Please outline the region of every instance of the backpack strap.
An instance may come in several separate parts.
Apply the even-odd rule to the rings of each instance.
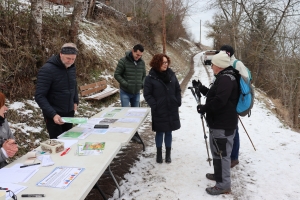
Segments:
[[[233,64],[233,68],[236,69],[236,63],[240,60],[237,59],[235,60],[234,60]]]

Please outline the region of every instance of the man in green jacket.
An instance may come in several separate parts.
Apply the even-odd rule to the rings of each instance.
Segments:
[[[136,44],[131,51],[127,51],[124,57],[119,60],[114,74],[114,78],[119,82],[120,86],[120,98],[122,107],[140,107],[140,91],[143,87],[143,83],[146,76],[146,70],[145,63],[141,58],[144,51],[144,47],[140,44]],[[142,142],[137,138],[139,138],[138,134],[136,133],[133,139],[139,142]]]

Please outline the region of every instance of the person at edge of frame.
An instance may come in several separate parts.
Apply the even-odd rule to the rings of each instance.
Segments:
[[[163,162],[162,155],[162,145],[164,139],[166,151],[165,160],[166,163],[171,163],[172,131],[179,129],[181,127],[179,115],[179,108],[181,105],[181,89],[177,78],[175,74],[170,67],[171,60],[167,55],[163,54],[155,54],[150,62],[151,68],[148,75],[145,80],[144,87],[144,97],[146,101],[151,108],[152,122],[152,130],[156,132],[155,139],[157,149],[156,162],[161,163]]]
[[[116,69],[114,73],[114,78],[119,82],[120,90],[120,98],[122,107],[140,107],[140,91],[143,87],[144,80],[146,76],[146,68],[145,63],[142,57],[144,51],[144,47],[140,44],[136,44],[131,51],[125,51],[125,56],[119,60]],[[139,143],[142,143],[139,136],[137,132],[131,139]]]
[[[6,159],[13,157],[18,151],[18,147],[13,134],[10,129],[8,123],[7,119],[5,117],[5,113],[6,113],[8,109],[5,104],[5,96],[1,91],[0,94],[0,148],[1,146],[0,155],[0,168],[2,168],[8,164],[8,160]]]
[[[236,113],[236,107],[239,95],[239,90],[238,81],[240,77],[239,72],[230,65],[230,57],[226,52],[220,51],[219,53],[213,56],[211,67],[216,78],[209,90],[209,88],[205,87],[199,80],[198,88],[202,94],[206,95],[206,101],[204,105],[199,104],[197,107],[197,111],[202,115],[206,114],[206,121],[209,128],[209,139],[211,152],[213,159],[214,173],[207,173],[206,178],[215,181],[215,186],[206,188],[206,192],[211,195],[227,194],[231,192],[230,166],[231,162],[230,156],[232,149],[233,141],[238,121],[238,117]]]
[[[76,74],[76,67],[74,63],[76,59],[78,53],[78,49],[74,43],[67,43],[62,46],[59,54],[51,57],[48,60],[40,69],[38,73],[37,80],[36,90],[35,95],[35,100],[39,106],[42,110],[47,129],[49,133],[50,139],[54,139],[61,134],[69,130],[73,127],[73,123],[64,123],[61,117],[74,117],[75,112],[77,109],[79,102],[77,87]]]

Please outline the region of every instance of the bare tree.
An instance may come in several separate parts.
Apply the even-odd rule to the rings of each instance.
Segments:
[[[40,48],[41,46],[42,36],[42,30],[43,12],[43,0],[31,0],[31,17],[30,21],[31,21],[29,29],[30,40],[33,48]]]
[[[78,39],[78,33],[80,21],[82,20],[82,12],[83,8],[84,0],[75,0],[74,9],[72,14],[71,25],[70,30],[69,28],[69,33],[70,41],[74,43],[76,43]]]

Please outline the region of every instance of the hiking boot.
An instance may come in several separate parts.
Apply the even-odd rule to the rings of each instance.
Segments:
[[[225,194],[229,194],[231,192],[231,188],[225,189],[221,189],[215,186],[213,187],[206,188],[206,192],[211,195],[216,195]]]
[[[231,168],[235,167],[238,163],[239,165],[239,160],[231,160]]]
[[[135,133],[135,134],[132,138],[131,140],[136,142],[140,144],[142,144],[142,142],[139,137],[138,133]]]
[[[166,147],[166,151],[165,162],[167,163],[171,163],[171,147]]]
[[[162,163],[163,162],[162,155],[162,147],[157,147],[157,151],[156,160],[157,163]]]
[[[215,181],[215,177],[214,174],[207,173],[206,176],[207,179]]]

